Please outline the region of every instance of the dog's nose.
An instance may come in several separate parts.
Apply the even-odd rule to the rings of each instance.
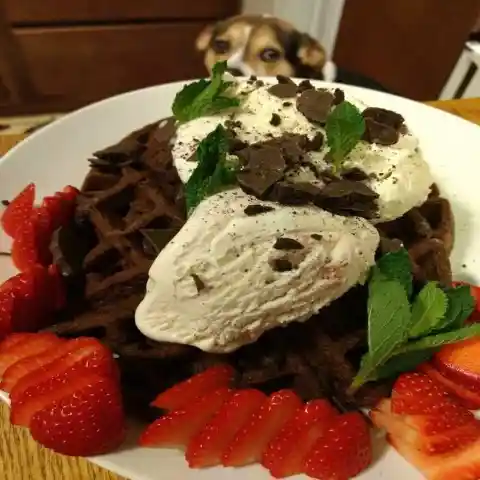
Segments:
[[[227,70],[231,75],[236,76],[241,76],[243,75],[242,71],[237,68],[228,68]]]

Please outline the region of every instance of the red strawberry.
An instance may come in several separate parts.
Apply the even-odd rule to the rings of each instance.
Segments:
[[[0,355],[0,376],[2,376],[8,367],[21,360],[30,356],[38,354],[53,348],[57,348],[63,341],[51,333],[40,333],[29,339],[22,342],[17,343]]]
[[[315,442],[331,423],[339,414],[331,405],[327,400],[314,400],[299,409],[293,419],[289,421],[274,439],[269,444],[262,457],[262,465],[269,470],[273,477],[280,478],[302,473],[305,459]]]
[[[287,390],[282,390],[271,395],[238,433],[225,451],[222,457],[222,464],[225,466],[242,466],[259,461],[268,444],[294,415],[297,410],[301,405],[301,401],[293,391]]]
[[[85,337],[69,341],[68,353],[59,358],[55,361],[39,369],[25,375],[16,383],[11,392],[10,396],[13,403],[26,403],[30,397],[34,397],[37,390],[44,388],[44,384],[48,383],[55,378],[61,378],[72,374],[77,371],[94,373],[109,377],[118,377],[118,369],[111,352],[96,339]]]
[[[186,407],[172,411],[160,418],[150,425],[142,435],[139,441],[140,445],[146,447],[186,447],[190,441],[233,394],[231,390],[225,387],[221,387],[195,400]]]
[[[46,247],[50,241],[50,233],[40,229],[34,219],[30,218],[23,223],[17,230],[13,241],[11,254],[13,263],[21,272],[36,264],[45,265],[49,265],[52,259],[50,253]]]
[[[67,201],[60,195],[56,195],[54,196],[48,196],[44,198],[40,207],[39,206],[39,210],[47,212],[50,222],[50,232],[53,232],[67,221],[70,215],[69,206]]]
[[[189,404],[195,399],[215,389],[228,386],[232,381],[234,374],[233,368],[227,365],[219,365],[210,368],[201,373],[194,376],[183,382],[176,385],[162,393],[152,402],[152,406],[168,410],[172,410],[177,409]]]
[[[77,378],[72,377],[62,393],[55,401],[51,402],[35,413],[30,423],[30,429],[33,438],[42,445],[64,455],[79,456],[88,456],[104,454],[113,451],[121,445],[125,438],[125,422],[120,391],[117,383],[114,379],[92,374],[86,374]]]
[[[0,344],[0,354],[2,354],[14,346],[22,342],[30,339],[37,334],[33,333],[12,333],[4,340]]]
[[[5,372],[1,383],[0,384],[0,389],[7,392],[11,392],[15,386],[25,377],[32,372],[41,373],[46,369],[40,370],[44,367],[49,366],[56,360],[78,350],[83,345],[92,346],[91,339],[82,339],[66,341],[63,345],[60,345],[54,349],[48,350],[36,355],[29,356],[11,365]]]
[[[186,454],[186,458],[188,463],[191,468],[202,468],[220,464],[221,462],[221,455],[240,429],[256,410],[257,411],[267,398],[265,394],[257,390],[250,389],[236,391],[232,396],[219,410],[209,423],[190,441]]]
[[[425,363],[417,368],[422,372],[426,374],[435,381],[439,383],[465,407],[471,410],[476,410],[480,409],[480,392],[471,390],[457,382],[452,381],[441,373],[429,363]]]
[[[30,219],[32,213],[35,196],[35,185],[31,183],[8,205],[3,214],[1,219],[2,227],[6,234],[13,238],[16,236],[17,229],[23,225],[26,221]]]
[[[360,413],[355,412],[341,415],[332,420],[329,428],[316,442],[307,457],[304,470],[307,475],[314,478],[325,480],[348,480],[357,475],[369,466],[372,461],[372,451],[371,440],[368,425]]]
[[[14,304],[14,300],[10,293],[4,291],[0,291],[0,341],[7,337],[11,333],[12,329],[12,323],[11,321],[13,313]]]

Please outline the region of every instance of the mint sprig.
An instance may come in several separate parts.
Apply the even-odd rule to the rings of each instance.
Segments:
[[[341,169],[346,157],[353,149],[361,139],[365,131],[365,121],[359,109],[350,102],[344,101],[337,106],[327,118],[326,127],[327,141],[330,148],[330,155],[333,161],[333,169],[337,172]]]
[[[231,185],[235,183],[238,164],[235,160],[230,160],[227,158],[228,146],[228,140],[226,130],[220,125],[199,143],[196,152],[197,166],[185,186],[185,196],[188,215],[192,212],[204,198],[219,192]]]
[[[351,390],[355,391],[365,383],[392,376],[414,369],[417,365],[429,359],[438,349],[444,345],[480,335],[480,324],[465,326],[464,323],[473,311],[475,304],[468,287],[459,287],[443,289],[435,282],[428,282],[411,300],[408,293],[413,291],[412,279],[407,281],[411,267],[408,253],[404,249],[381,258],[373,270],[369,281],[368,316],[368,342],[369,350],[362,358],[360,368],[351,386]]]
[[[227,68],[227,62],[219,62],[212,68],[212,76],[210,80],[203,79],[185,86],[176,96],[172,106],[172,110],[175,117],[178,121],[183,122],[189,121],[203,116],[215,114],[223,110],[239,106],[240,103],[238,99],[225,94],[232,83],[224,80],[223,76]]]

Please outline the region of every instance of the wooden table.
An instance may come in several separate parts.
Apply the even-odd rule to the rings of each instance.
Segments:
[[[8,419],[8,409],[4,406],[0,406],[0,478],[6,480],[122,480],[120,477],[97,467],[83,459],[75,459],[53,454],[35,444],[24,429],[10,427]],[[480,98],[453,101],[431,102],[430,104],[476,123],[480,124]],[[0,136],[0,154],[4,153],[25,137],[21,135]]]

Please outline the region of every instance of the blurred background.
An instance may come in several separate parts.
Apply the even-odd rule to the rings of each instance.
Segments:
[[[239,13],[267,13],[290,21],[300,30],[318,39],[338,66],[371,78],[392,92],[417,100],[480,96],[480,47],[480,0],[244,0],[55,0],[0,0],[0,116],[46,114],[68,111],[100,99],[129,90],[171,81],[206,75],[202,56],[195,48],[195,41],[200,31],[208,24]]]

